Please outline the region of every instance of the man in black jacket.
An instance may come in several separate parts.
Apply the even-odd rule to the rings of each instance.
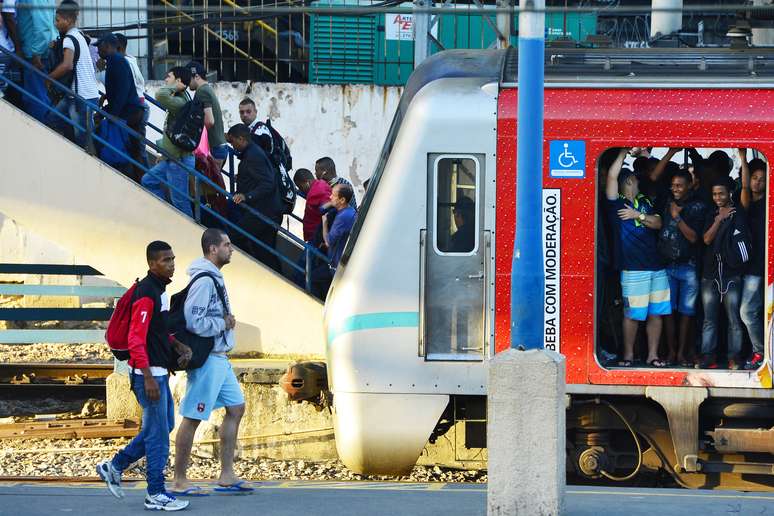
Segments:
[[[174,273],[174,253],[167,242],[155,241],[147,245],[146,254],[149,270],[147,276],[137,283],[132,300],[128,332],[128,344],[131,388],[143,409],[142,430],[136,437],[110,460],[101,461],[97,466],[97,472],[115,497],[122,498],[123,494],[120,484],[121,473],[142,457],[146,458],[147,495],[144,504],[146,509],[173,511],[184,509],[189,504],[172,496],[165,490],[164,473],[169,454],[169,435],[174,427],[174,405],[168,382],[168,369],[171,355],[171,346],[175,347],[180,355],[179,365],[183,367],[190,361],[191,349],[170,336],[167,327],[167,315],[169,308],[169,298],[165,289]]]
[[[243,209],[240,226],[264,245],[255,242],[240,235],[233,235],[233,239],[253,256],[276,271],[281,272],[280,263],[276,255],[272,252],[275,248],[277,231],[283,217],[283,208],[276,170],[264,151],[252,141],[249,127],[244,124],[237,124],[229,129],[228,137],[240,161],[236,179],[236,192],[232,201],[237,205],[245,204],[265,217],[262,218]]]
[[[720,304],[724,306],[727,318],[727,341],[728,369],[740,369],[740,354],[742,346],[744,328],[740,315],[740,305],[744,267],[733,267],[728,257],[728,250],[723,246],[725,234],[749,233],[744,210],[737,210],[731,199],[731,180],[727,177],[714,180],[711,191],[715,208],[707,213],[704,226],[703,239],[705,245],[702,270],[701,291],[704,313],[704,319],[702,329],[702,357],[699,365],[701,369],[714,369],[719,367],[716,358],[720,325]],[[744,256],[749,256],[749,249],[740,242],[739,246]]]
[[[127,60],[118,50],[118,40],[114,34],[107,34],[98,41],[99,56],[106,61],[105,93],[100,100],[101,106],[107,101],[104,111],[125,121],[126,125],[144,137],[145,133],[144,118],[144,106],[137,95],[131,68]],[[147,163],[143,153],[145,143],[136,136],[129,135],[127,152],[135,160],[140,163],[147,169]],[[120,167],[122,172],[139,182],[145,171],[129,163]]]

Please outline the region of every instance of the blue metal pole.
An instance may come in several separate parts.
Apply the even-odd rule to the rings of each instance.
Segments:
[[[511,347],[519,349],[542,349],[544,276],[542,258],[542,239],[541,234],[543,137],[545,14],[545,0],[520,0],[518,51],[518,90],[516,212],[516,222],[512,269],[511,304]]]

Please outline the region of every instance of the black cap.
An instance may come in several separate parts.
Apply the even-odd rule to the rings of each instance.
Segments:
[[[206,71],[204,67],[201,63],[194,61],[190,61],[186,66],[191,72],[192,76],[197,75],[206,80]]]
[[[117,48],[119,46],[117,37],[111,33],[106,33],[100,37],[96,44],[99,46],[104,43]]]

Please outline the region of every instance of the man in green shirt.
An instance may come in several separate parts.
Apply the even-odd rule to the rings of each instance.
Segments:
[[[205,120],[210,150],[213,157],[217,163],[220,170],[228,155],[228,146],[226,142],[221,108],[217,97],[213,89],[206,80],[206,71],[201,63],[193,61],[185,65],[191,74],[190,86],[191,90],[195,91],[195,99],[201,102],[204,108]]]
[[[186,169],[194,170],[195,161],[192,153],[175,145],[166,134],[168,127],[172,126],[178,113],[190,99],[186,89],[191,81],[191,73],[187,67],[174,67],[167,74],[165,78],[165,85],[159,89],[156,95],[156,99],[167,112],[163,137],[155,143],[176,160],[173,160],[161,155],[159,163],[142,176],[141,183],[145,188],[164,200],[168,189],[171,204],[191,218],[193,215],[189,196],[188,179],[189,175]]]

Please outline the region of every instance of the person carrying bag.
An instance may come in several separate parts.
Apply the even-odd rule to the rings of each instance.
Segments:
[[[185,368],[179,367],[178,362],[179,356],[175,353],[171,359],[170,370],[190,370],[197,369],[203,366],[214,347],[216,336],[203,337],[192,332],[187,329],[184,309],[189,291],[194,283],[201,278],[209,278],[213,283],[219,299],[224,309],[224,315],[229,315],[229,310],[222,287],[214,275],[208,272],[201,272],[193,277],[189,283],[183,290],[172,296],[170,305],[169,326],[170,334],[190,348],[192,355]]]

